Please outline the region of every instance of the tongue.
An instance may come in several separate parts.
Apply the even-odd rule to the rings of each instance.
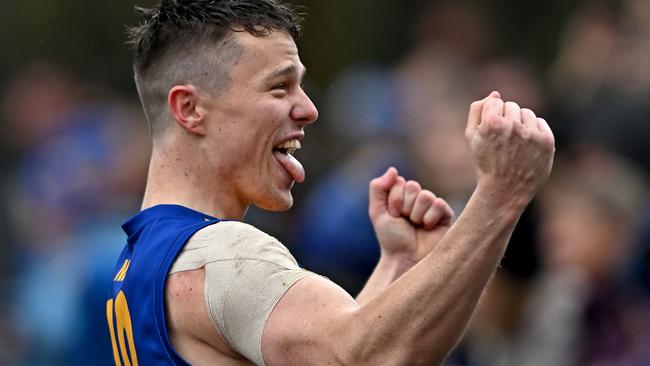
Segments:
[[[302,165],[296,158],[289,154],[284,154],[274,150],[273,154],[274,156],[291,176],[293,180],[299,183],[303,182],[305,178],[305,173],[304,169]]]

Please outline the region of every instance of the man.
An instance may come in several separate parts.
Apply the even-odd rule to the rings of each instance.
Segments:
[[[370,183],[370,215],[383,252],[376,269],[356,300],[331,281],[301,269],[282,243],[241,221],[251,203],[269,210],[286,210],[292,206],[291,186],[304,179],[304,168],[291,154],[298,149],[306,127],[317,119],[317,110],[300,86],[305,71],[297,52],[298,17],[289,9],[273,0],[208,1],[164,0],[158,7],[145,11],[146,23],[132,31],[136,51],[135,78],[153,137],[153,148],[143,210],[124,224],[129,240],[117,264],[112,297],[107,303],[107,314],[116,364],[319,365],[427,365],[440,363],[460,338],[482,292],[501,257],[517,219],[549,174],[554,148],[553,136],[546,122],[512,102],[504,103],[497,92],[471,105],[466,133],[475,161],[478,185],[463,214],[452,227],[453,215],[447,203],[413,181],[406,182],[393,167]]]

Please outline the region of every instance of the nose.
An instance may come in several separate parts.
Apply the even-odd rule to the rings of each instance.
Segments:
[[[290,117],[295,121],[299,122],[304,125],[310,124],[316,121],[318,117],[318,110],[314,104],[304,91],[300,88],[298,98],[292,109],[290,113]]]

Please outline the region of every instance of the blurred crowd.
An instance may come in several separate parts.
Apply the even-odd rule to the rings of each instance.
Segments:
[[[493,90],[546,118],[557,136],[556,164],[546,187],[523,215],[501,265],[487,289],[463,341],[446,362],[448,366],[650,365],[650,192],[647,178],[650,166],[650,48],[650,1],[622,0],[617,2],[584,1],[567,20],[549,66],[543,67],[506,46],[487,13],[465,2],[433,2],[410,21],[407,51],[394,63],[359,62],[341,71],[323,86],[309,79],[306,84],[320,110],[321,120],[308,130],[303,149],[296,154],[308,170],[308,183],[295,187],[296,205],[290,212],[278,214],[251,209],[246,220],[286,242],[303,266],[325,275],[356,296],[378,259],[379,249],[367,214],[368,182],[391,166],[448,200],[459,216],[475,184],[472,160],[463,138],[468,105]],[[104,309],[115,263],[125,239],[119,225],[138,211],[144,187],[150,145],[145,122],[136,99],[111,90],[111,86],[88,83],[73,70],[49,60],[33,60],[22,66],[0,90],[2,133],[0,235],[4,244],[0,260],[0,364],[27,365],[112,364]]]

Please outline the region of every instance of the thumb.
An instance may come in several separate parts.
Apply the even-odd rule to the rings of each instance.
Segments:
[[[387,211],[388,197],[390,190],[397,181],[398,173],[397,169],[391,166],[383,175],[372,180],[369,186],[369,213],[371,217],[383,213]]]

